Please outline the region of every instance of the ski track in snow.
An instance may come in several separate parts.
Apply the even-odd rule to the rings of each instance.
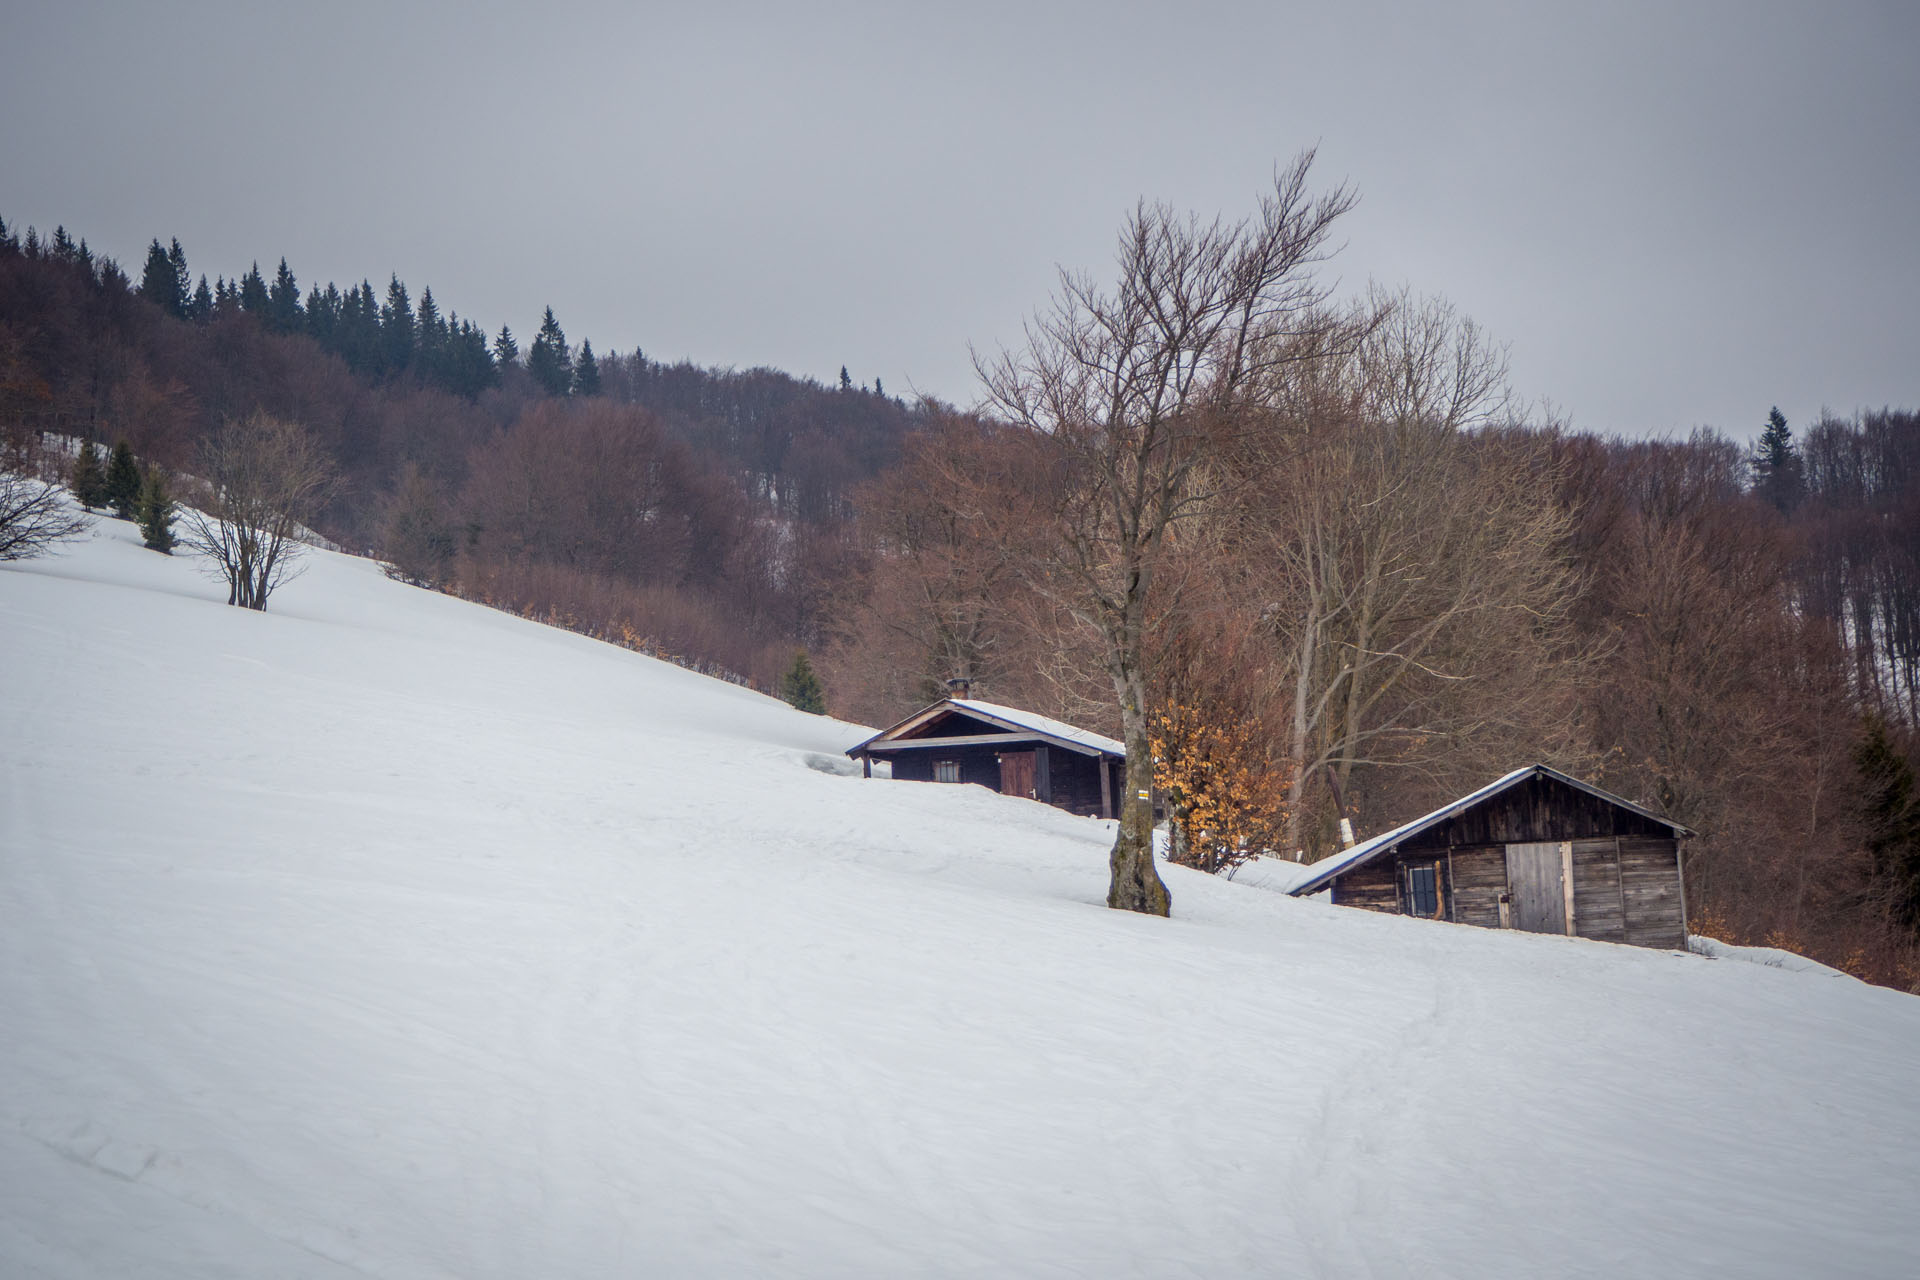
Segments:
[[[1176,918],[1144,921],[1102,907],[1110,827],[976,789],[861,780],[836,763],[864,732],[640,656],[384,580],[370,563],[319,553],[264,616],[233,610],[191,564],[141,551],[128,525],[104,520],[69,553],[0,570],[0,1275],[30,1277],[1015,1276],[1912,1276],[1920,1273],[1920,1001],[1816,973],[1376,917],[1169,868]]]

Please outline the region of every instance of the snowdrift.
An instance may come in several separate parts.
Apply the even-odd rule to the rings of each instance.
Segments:
[[[636,655],[386,580],[371,563],[319,552],[263,615],[233,610],[191,563],[142,551],[127,525],[102,520],[84,544],[0,574],[0,1275],[28,1277],[1199,1276],[1909,1276],[1920,1272],[1920,1000],[1770,966],[1377,917],[1170,869],[1176,919],[1144,920],[1102,908],[1108,826],[976,789],[849,778],[832,765],[865,732]]]

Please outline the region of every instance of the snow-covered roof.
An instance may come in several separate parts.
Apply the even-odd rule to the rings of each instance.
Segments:
[[[848,754],[857,756],[875,745],[891,745],[888,740],[951,710],[956,710],[1018,734],[1032,734],[1089,754],[1101,753],[1124,757],[1126,749],[1121,742],[1065,722],[1024,710],[972,699],[949,698],[934,704],[850,749]],[[907,738],[900,746],[920,740]]]
[[[1314,874],[1288,891],[1295,896],[1304,896],[1322,890],[1339,875],[1387,851],[1415,834],[1452,817],[1482,801],[1532,776],[1546,776],[1671,828],[1679,835],[1692,836],[1693,832],[1682,825],[1633,803],[1542,764],[1533,764],[1515,770],[1495,781],[1428,814],[1364,841],[1312,865]]]

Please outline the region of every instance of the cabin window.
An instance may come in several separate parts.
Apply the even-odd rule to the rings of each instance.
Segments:
[[[933,777],[935,782],[944,783],[961,783],[961,769],[960,762],[955,760],[935,760],[933,767]]]
[[[1409,914],[1430,918],[1438,915],[1439,908],[1437,878],[1437,866],[1433,864],[1410,865],[1406,868],[1407,878],[1407,910]]]

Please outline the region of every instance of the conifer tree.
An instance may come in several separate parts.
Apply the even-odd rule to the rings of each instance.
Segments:
[[[528,352],[527,369],[539,387],[551,396],[566,396],[572,387],[572,362],[564,334],[549,305],[545,311],[542,325]]]
[[[106,474],[94,441],[85,441],[70,473],[70,485],[75,497],[87,509],[103,507],[107,504]]]
[[[170,555],[175,544],[172,528],[174,517],[174,505],[159,467],[149,467],[140,491],[135,516],[146,547]]]
[[[797,652],[793,663],[779,681],[779,696],[796,709],[813,714],[826,714],[826,708],[823,687],[805,651]]]
[[[141,472],[126,441],[123,437],[114,444],[105,472],[103,492],[106,504],[111,506],[117,518],[132,520],[142,486]]]
[[[267,322],[269,327],[278,333],[294,333],[301,327],[301,312],[300,297],[296,281],[284,257],[279,262],[275,279],[268,292]]]
[[[574,370],[573,394],[579,397],[598,396],[601,392],[601,382],[599,370],[589,341],[583,340],[579,357]]]
[[[387,372],[397,374],[406,369],[413,361],[418,346],[418,332],[415,317],[406,287],[394,274],[391,278],[387,298],[380,312],[380,330]]]
[[[141,296],[153,302],[169,315],[180,316],[184,310],[184,299],[179,290],[175,268],[166,251],[155,237],[151,242],[138,291]]]
[[[192,280],[184,250],[177,238],[172,238],[168,252],[168,260],[173,272],[173,297],[175,302],[173,313],[177,315],[183,314],[188,301]]]
[[[269,293],[256,261],[240,282],[239,293],[240,307],[246,312],[264,317],[269,305]]]
[[[519,356],[519,348],[508,326],[503,325],[498,335],[494,338],[492,346],[492,355],[495,365],[502,369],[515,363]]]
[[[1765,427],[1754,448],[1750,463],[1755,491],[1782,512],[1791,511],[1800,498],[1802,482],[1801,460],[1786,419],[1776,405],[1771,410]]]
[[[1915,775],[1909,761],[1894,742],[1885,721],[1876,716],[1868,719],[1865,735],[1855,750],[1854,761],[1862,786],[1860,803],[1874,875],[1886,896],[1889,911],[1895,921],[1908,930],[1920,932],[1920,797],[1916,797]]]
[[[214,309],[214,299],[206,277],[202,274],[188,307],[187,318],[197,324],[204,325],[211,319]]]
[[[851,390],[853,385],[847,367],[843,365],[840,370],[839,381],[840,388],[843,392]]]

